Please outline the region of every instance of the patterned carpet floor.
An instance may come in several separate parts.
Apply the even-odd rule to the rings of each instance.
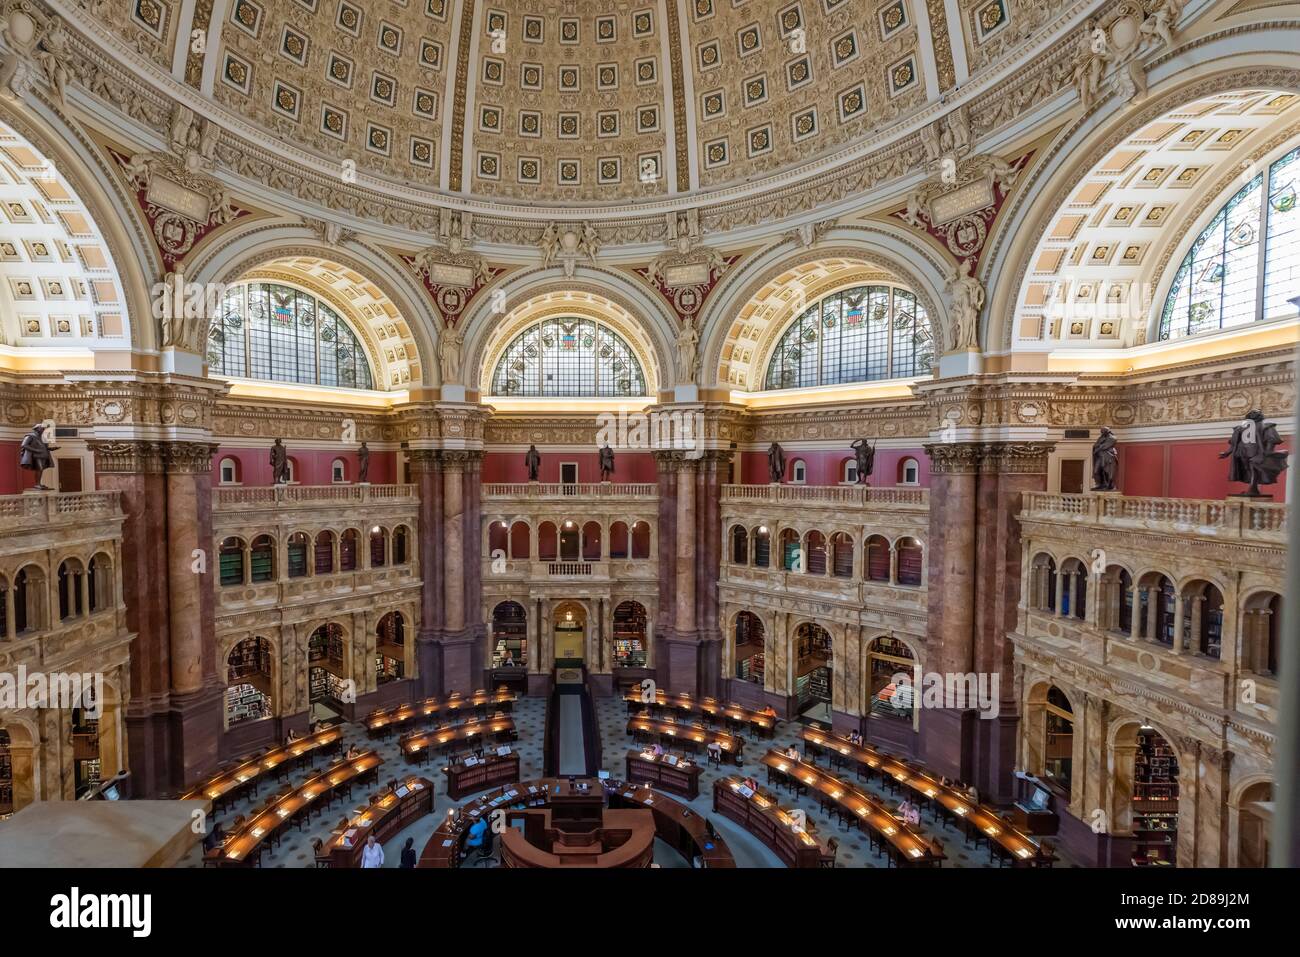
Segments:
[[[709,765],[702,770],[699,798],[686,803],[699,813],[711,817],[740,866],[781,867],[778,857],[737,825],[711,814],[713,782],[739,770],[728,763],[720,769]],[[811,796],[789,797],[781,790],[782,806],[800,808],[806,813],[809,829],[822,837],[835,837],[839,842],[836,863],[838,867],[886,867],[886,858],[872,851],[865,832],[844,830],[820,810]],[[522,779],[542,776],[546,698],[524,698],[516,703],[514,713],[519,739],[514,745],[520,756]],[[604,766],[616,779],[625,773],[625,756],[634,743],[626,731],[627,715],[624,702],[618,697],[596,699]],[[341,808],[313,819],[305,829],[288,831],[277,849],[262,858],[262,867],[313,867],[312,838],[328,840],[331,827],[347,809]],[[416,822],[384,844],[386,867],[397,867],[401,848],[410,836],[420,852],[449,807],[471,800],[451,801],[446,794],[446,778],[436,763],[419,768],[417,772],[435,782],[435,812]],[[946,827],[926,812],[919,828],[928,836],[942,840],[947,856],[944,867],[994,867],[987,847],[975,848],[954,827]],[[378,741],[369,739],[362,724],[346,724],[343,748],[376,749],[385,762],[378,773],[381,782],[416,769],[403,761],[396,737]],[[765,784],[766,774],[759,761],[767,748],[800,745],[800,723],[780,722],[772,740],[749,740],[744,768],[738,769]],[[227,829],[236,816],[262,806],[270,792],[264,785],[257,796],[245,797],[216,817]],[[900,798],[885,792],[878,782],[858,781],[849,770],[838,773],[893,808]],[[661,843],[656,847],[655,862],[664,868],[689,866],[676,851]],[[327,759],[317,759],[315,767],[296,770],[290,780],[295,786],[323,768]],[[197,845],[182,861],[180,866],[201,867],[202,847]],[[359,806],[382,785],[367,785],[367,793],[355,791],[353,804]],[[1059,866],[1073,866],[1057,848]]]

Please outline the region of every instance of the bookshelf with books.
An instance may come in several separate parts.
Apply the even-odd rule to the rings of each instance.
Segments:
[[[761,622],[756,616],[743,611],[737,616],[734,628],[735,632],[735,678],[763,685],[765,673],[764,633]]]
[[[646,631],[647,615],[643,606],[636,602],[626,601],[616,607],[613,614],[612,627],[614,662],[615,667],[642,668],[646,666]]]
[[[226,688],[226,707],[228,727],[243,722],[260,720],[271,716],[271,698],[253,685],[248,683],[236,683]]]
[[[1134,866],[1172,866],[1176,865],[1179,791],[1177,758],[1172,748],[1165,739],[1153,730],[1143,728],[1137,735],[1137,748],[1134,758],[1133,816],[1133,853],[1132,862]]]
[[[508,655],[516,667],[525,667],[528,662],[527,618],[523,606],[515,602],[504,602],[493,611],[492,629],[493,649],[492,668],[503,668]]]
[[[0,821],[11,815],[14,809],[13,782],[13,771],[11,745],[11,741],[8,730],[0,729]]]

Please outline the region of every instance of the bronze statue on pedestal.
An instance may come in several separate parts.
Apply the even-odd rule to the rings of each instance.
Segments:
[[[615,461],[614,452],[607,442],[600,450],[599,455],[601,482],[609,481],[611,476],[615,469]]]
[[[525,463],[528,470],[529,482],[537,482],[541,462],[541,458],[540,454],[534,445],[531,444],[526,454]]]
[[[867,439],[858,439],[853,442],[851,446],[855,453],[857,472],[857,483],[866,484],[868,477],[873,473],[874,463],[875,446],[868,443]]]
[[[778,443],[773,442],[767,452],[769,468],[769,479],[772,484],[779,484],[783,481],[786,465],[786,459],[784,451]]]
[[[362,441],[357,453],[358,461],[358,482],[361,484],[368,484],[368,476],[370,461],[370,452],[365,441]]]
[[[1117,441],[1109,427],[1102,427],[1099,436],[1092,449],[1092,466],[1093,484],[1092,491],[1115,491],[1118,463]]]
[[[1249,483],[1249,489],[1239,497],[1270,497],[1260,492],[1259,486],[1275,484],[1278,474],[1287,467],[1288,452],[1276,450],[1281,441],[1275,422],[1265,422],[1261,410],[1251,410],[1233,431],[1226,451],[1220,453],[1219,458],[1230,458],[1229,481]]]
[[[288,484],[291,476],[291,471],[286,448],[283,443],[281,438],[276,438],[270,453],[270,463],[272,467],[274,484]]]
[[[46,491],[51,490],[41,482],[44,471],[54,467],[53,451],[57,450],[56,446],[48,445],[42,436],[47,428],[43,425],[35,425],[29,433],[22,440],[20,454],[20,465],[22,469],[35,472],[36,483],[33,490]]]

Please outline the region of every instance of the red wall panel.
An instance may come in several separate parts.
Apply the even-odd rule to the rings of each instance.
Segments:
[[[301,485],[326,485],[332,483],[331,466],[335,459],[343,459],[346,464],[345,476],[349,482],[357,481],[358,462],[355,450],[306,449],[289,446],[289,456],[295,463],[295,480]],[[239,478],[242,485],[265,486],[272,484],[269,448],[257,449],[231,447],[222,445],[213,458],[213,471],[217,473],[221,459],[234,457],[239,463]],[[397,482],[396,452],[371,450],[368,481],[377,485]]]
[[[1169,442],[1123,443],[1119,444],[1120,463],[1118,487],[1127,495],[1220,500],[1229,495],[1243,493],[1247,487],[1244,483],[1232,483],[1228,481],[1229,462],[1218,457],[1227,447],[1226,434],[1223,440],[1193,440]],[[1287,474],[1284,470],[1275,485],[1264,487],[1263,491],[1279,502],[1284,500]],[[1289,451],[1293,444],[1290,437],[1283,436],[1283,447]]]
[[[560,480],[560,462],[578,462],[578,481],[583,484],[600,482],[599,451],[586,449],[562,452],[543,452],[538,481],[557,484]],[[528,472],[525,463],[525,452],[505,452],[487,451],[484,457],[481,480],[488,483],[524,483],[528,481]],[[615,470],[610,480],[615,483],[655,483],[658,478],[653,453],[620,451],[615,449]]]
[[[801,450],[797,452],[786,449],[786,480],[789,481],[794,461],[801,458],[807,466],[806,485],[835,485],[842,481],[843,463],[854,458],[852,449],[818,450]],[[892,487],[900,483],[900,464],[906,458],[914,458],[919,464],[919,486],[930,487],[930,476],[928,458],[920,448],[907,449],[877,449],[870,484],[877,487]],[[737,484],[769,484],[767,451],[745,451],[738,455]]]

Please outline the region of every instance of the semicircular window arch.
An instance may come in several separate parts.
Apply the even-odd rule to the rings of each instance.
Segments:
[[[592,319],[577,317],[553,317],[534,322],[513,338],[496,364],[491,383],[492,394],[500,396],[555,397],[588,397],[646,396],[648,391],[642,365],[628,342],[615,330]]]
[[[903,287],[890,284],[870,284],[843,289],[819,299],[795,318],[781,335],[772,354],[762,383],[765,391],[929,375],[935,354],[930,322],[926,310],[913,293]]]
[[[1176,339],[1269,320],[1296,317],[1300,304],[1295,301],[1300,285],[1300,202],[1296,201],[1300,183],[1300,146],[1270,164],[1229,198],[1192,243],[1174,275],[1160,316],[1159,339]]]
[[[281,283],[254,281],[228,286],[218,316],[209,328],[207,359],[210,372],[226,376],[369,390],[375,388],[374,378],[361,341],[345,318],[323,300],[304,290]]]

